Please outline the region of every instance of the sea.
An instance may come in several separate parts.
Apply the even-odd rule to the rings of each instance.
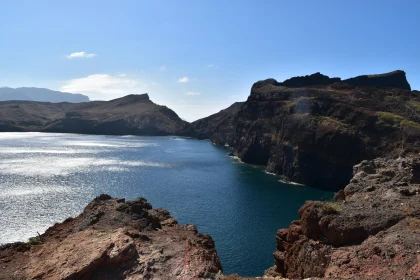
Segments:
[[[262,276],[265,269],[274,265],[275,238],[277,229],[288,227],[290,222],[299,218],[297,212],[306,200],[327,200],[332,198],[332,193],[305,186],[287,183],[278,176],[266,173],[264,167],[245,164],[238,159],[228,156],[229,148],[215,145],[206,140],[198,140],[175,137],[110,136],[44,133],[0,133],[0,244],[18,241],[26,241],[31,237],[43,232],[55,223],[79,214],[90,201],[99,194],[106,193],[114,197],[122,197],[129,199],[144,197],[156,208],[161,207],[167,209],[180,224],[195,224],[200,232],[209,234],[213,237],[225,274],[237,273],[242,276]]]

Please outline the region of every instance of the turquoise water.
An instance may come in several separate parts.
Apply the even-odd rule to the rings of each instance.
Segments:
[[[212,144],[208,141],[190,140],[172,137],[98,136],[63,134],[25,133],[0,133],[0,243],[25,240],[45,230],[54,223],[81,212],[84,206],[100,193],[107,193],[115,197],[124,197],[131,199],[141,196],[147,198],[155,208],[160,207],[167,208],[180,223],[195,224],[200,232],[209,233],[214,240],[226,274],[237,273],[243,276],[261,276],[266,269],[274,264],[272,254],[275,249],[275,236],[277,229],[287,227],[291,221],[298,218],[297,211],[306,200],[331,199],[331,193],[301,186],[290,185],[279,182],[279,177],[267,174],[259,167],[243,164],[227,155],[228,150]]]

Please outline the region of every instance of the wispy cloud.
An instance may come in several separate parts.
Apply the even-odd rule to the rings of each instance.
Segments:
[[[146,86],[142,84],[140,80],[127,76],[103,74],[94,74],[86,77],[73,79],[67,81],[60,87],[60,91],[86,94],[93,100],[108,100],[130,94],[137,94],[146,92]]]
[[[189,79],[186,75],[185,77],[179,78],[178,81],[180,83],[188,83],[189,81]]]
[[[206,66],[210,68],[216,66],[214,64],[210,64]]]
[[[167,69],[166,65],[162,65],[159,69],[161,70],[159,71],[165,72],[163,71],[167,71]]]
[[[66,56],[68,59],[81,58],[92,58],[96,57],[96,54],[83,52],[75,52],[73,53],[72,53]]]
[[[194,96],[199,95],[202,93],[196,92],[187,92],[186,95],[190,96]]]

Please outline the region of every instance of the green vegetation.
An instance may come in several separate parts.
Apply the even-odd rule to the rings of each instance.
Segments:
[[[31,237],[26,244],[29,245],[38,245],[42,244],[42,242],[40,238],[38,237]]]
[[[335,202],[331,201],[332,202],[323,202],[320,207],[323,213],[328,214],[337,214],[342,211],[342,207],[340,203],[339,202]]]
[[[326,116],[320,116],[320,119],[323,121],[329,121],[327,122],[333,123],[337,125],[345,127],[349,127],[349,125],[342,122],[340,122],[340,121],[330,117]]]
[[[415,108],[417,112],[418,110],[420,113],[420,102],[416,101],[413,101],[409,102],[411,106]]]
[[[407,126],[411,128],[418,129],[420,129],[420,124],[415,122],[406,120],[405,119],[401,121],[401,126]]]
[[[378,117],[384,121],[390,123],[396,123],[401,121],[404,120],[404,117],[388,112],[384,112],[378,111],[380,112],[377,112]]]

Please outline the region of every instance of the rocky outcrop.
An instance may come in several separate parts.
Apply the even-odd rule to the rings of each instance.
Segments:
[[[348,80],[337,82],[337,78],[330,78],[319,73],[309,76],[293,78],[282,83],[272,79],[257,82],[252,87],[250,96],[231,119],[229,126],[214,129],[211,140],[216,143],[223,144],[227,143],[234,148],[234,153],[246,163],[267,165],[267,171],[285,176],[289,180],[311,186],[335,191],[343,188],[352,176],[352,166],[363,160],[386,156],[395,157],[404,152],[420,152],[420,96],[418,92],[393,87],[380,87],[387,85],[397,86],[392,79],[397,76],[405,80],[405,72],[397,71],[390,74],[367,76],[369,82],[363,83],[366,79],[358,77]]]
[[[0,279],[197,279],[201,278],[214,279],[216,274],[222,269],[212,238],[208,235],[198,233],[196,227],[192,225],[178,225],[177,221],[172,218],[167,210],[161,209],[154,209],[145,199],[141,198],[127,202],[123,199],[114,199],[107,195],[101,195],[93,200],[77,218],[70,218],[59,224],[54,225],[38,238],[31,239],[31,243],[17,243],[0,246]]]
[[[420,272],[420,157],[409,157],[394,159],[377,159],[370,161],[363,161],[354,167],[354,175],[349,184],[335,196],[335,202],[326,202],[308,201],[299,211],[300,220],[292,222],[289,228],[278,230],[276,239],[277,249],[274,254],[275,266],[267,271],[268,274],[286,276],[293,279],[299,279],[311,277],[371,279],[419,279]]]
[[[146,93],[141,95],[130,95],[109,101],[97,101],[82,103],[50,103],[23,101],[10,101],[0,102],[0,131],[30,131],[76,133],[89,134],[128,135],[169,135],[192,136],[193,130],[190,124],[180,119],[176,113],[164,106],[155,105]]]
[[[339,78],[329,78],[329,77],[318,72],[311,75],[294,77],[286,80],[282,83],[278,83],[279,86],[292,87],[303,87],[319,85],[328,85],[332,84],[336,82],[340,82],[342,80]]]
[[[365,75],[359,76],[345,80],[342,82],[349,84],[357,86],[364,86],[381,87],[398,88],[402,89],[411,90],[410,84],[408,82],[406,78],[406,72],[399,70],[391,72],[382,74],[372,75]]]
[[[229,107],[217,113],[205,118],[196,121],[190,124],[194,127],[194,136],[199,139],[208,139],[212,138],[212,141],[216,143],[223,144],[230,141],[228,140],[232,138],[233,126],[232,122],[234,117],[240,109],[244,102],[236,102]]]
[[[382,74],[372,75],[363,75],[343,80],[340,78],[331,78],[318,72],[311,75],[294,77],[286,80],[281,83],[279,83],[273,79],[266,80],[265,82],[260,82],[260,84],[268,83],[267,81],[271,81],[273,85],[289,87],[303,87],[325,85],[330,85],[335,83],[340,82],[351,85],[358,86],[382,87],[385,88],[397,88],[401,89],[412,90],[406,78],[406,72],[399,70],[391,72]]]

